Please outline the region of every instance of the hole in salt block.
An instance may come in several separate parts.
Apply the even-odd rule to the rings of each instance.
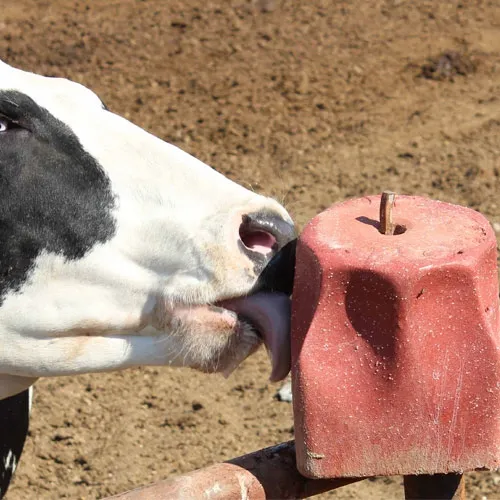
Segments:
[[[356,218],[356,220],[364,224],[369,225],[373,227],[378,231],[376,232],[380,232],[380,221],[366,217],[367,216],[361,216]],[[407,230],[407,226],[403,224],[396,224],[395,227],[393,236],[394,235],[399,235],[404,234]]]
[[[402,234],[406,232],[407,228],[405,225],[396,224],[393,235],[398,235]]]

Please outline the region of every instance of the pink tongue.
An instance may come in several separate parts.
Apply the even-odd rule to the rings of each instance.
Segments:
[[[254,295],[242,298],[225,301],[219,305],[233,311],[248,319],[255,325],[263,339],[272,361],[272,372],[269,380],[275,382],[284,379],[290,371],[291,365],[290,340],[290,325],[291,305],[289,297],[282,293],[261,292]]]

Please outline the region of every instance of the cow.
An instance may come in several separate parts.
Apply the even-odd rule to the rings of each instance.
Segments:
[[[5,493],[21,453],[28,426],[32,386],[38,378],[118,370],[141,365],[187,366],[207,373],[220,372],[227,376],[264,342],[272,358],[271,381],[284,379],[290,370],[289,323],[295,228],[289,213],[276,201],[245,189],[187,153],[149,133],[107,109],[95,93],[81,85],[62,78],[50,78],[17,69],[0,60],[0,426],[0,496]]]

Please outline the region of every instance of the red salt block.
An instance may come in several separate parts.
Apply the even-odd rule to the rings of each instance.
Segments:
[[[297,467],[303,475],[314,478],[359,477],[381,475],[450,473],[483,468],[494,469],[500,467],[500,348],[498,286],[495,236],[487,220],[471,209],[418,197],[398,196],[394,208],[396,235],[383,235],[378,230],[380,195],[339,203],[314,218],[305,229],[298,241],[292,311],[292,367]]]

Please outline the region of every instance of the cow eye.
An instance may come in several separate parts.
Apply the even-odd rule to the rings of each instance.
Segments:
[[[18,129],[22,128],[17,121],[12,120],[0,114],[0,134],[3,133],[7,132],[14,129]]]
[[[0,117],[0,133],[7,131],[10,127],[10,122],[6,119],[2,117]]]

